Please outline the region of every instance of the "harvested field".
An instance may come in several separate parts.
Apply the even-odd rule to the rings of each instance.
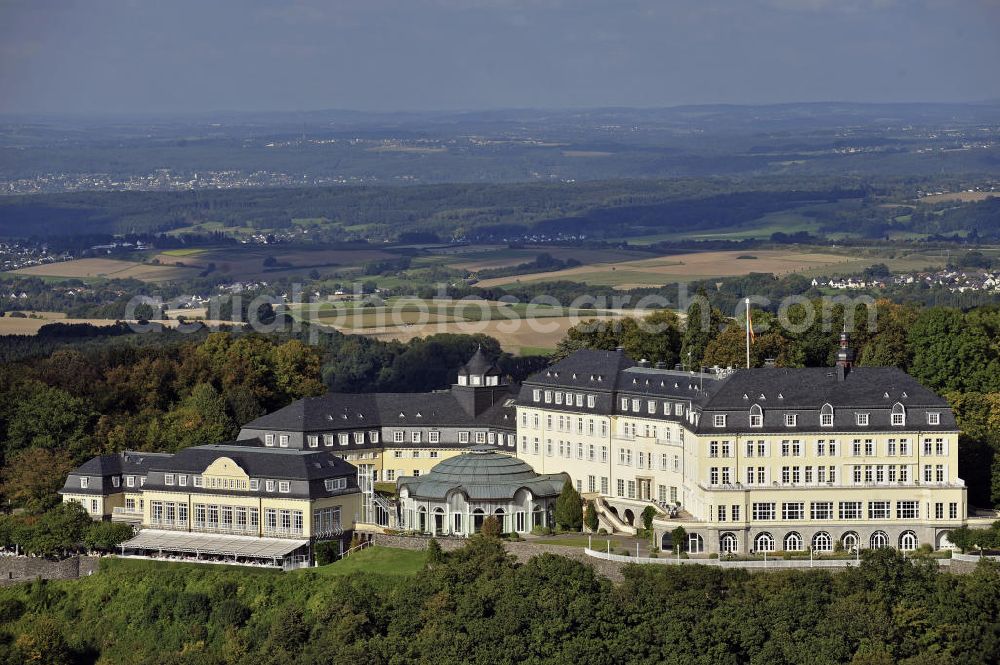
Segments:
[[[448,322],[378,328],[344,328],[340,331],[349,334],[361,334],[378,339],[405,341],[440,333],[473,334],[486,334],[498,340],[504,350],[517,354],[536,353],[540,350],[554,349],[559,341],[563,338],[570,327],[587,320],[598,320],[609,324],[624,315],[615,315],[599,319],[595,317],[551,317],[528,320],[500,321],[499,320]]]
[[[114,259],[94,258],[86,258],[18,269],[13,273],[46,277],[127,279],[132,278],[150,282],[159,282],[192,277],[198,274],[192,268],[169,265],[155,265]]]
[[[607,285],[622,289],[644,286],[654,286],[717,277],[744,275],[753,272],[781,275],[820,268],[827,269],[850,260],[850,256],[797,250],[754,250],[752,259],[736,259],[747,253],[740,251],[721,251],[684,254],[620,262],[607,262],[588,264],[564,270],[481,280],[476,286],[485,288],[523,282],[567,280],[597,285]]]

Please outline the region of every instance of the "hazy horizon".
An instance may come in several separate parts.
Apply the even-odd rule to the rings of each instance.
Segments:
[[[993,68],[1000,59],[1000,2],[994,0],[749,0],[742,1],[566,0],[301,0],[284,4],[262,0],[177,1],[164,5],[107,0],[0,1],[0,114],[137,114],[336,111],[441,113],[523,109],[552,110],[800,103],[974,103],[1000,100],[1000,79]]]

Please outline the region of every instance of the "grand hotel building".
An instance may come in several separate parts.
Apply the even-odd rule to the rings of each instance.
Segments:
[[[579,351],[523,383],[517,405],[517,454],[540,472],[568,472],[581,492],[596,495],[611,524],[636,525],[642,509],[651,503],[661,509],[653,524],[662,546],[671,547],[670,532],[679,525],[686,529],[689,551],[732,553],[790,550],[832,551],[839,543],[846,549],[890,546],[909,550],[927,542],[936,548],[947,544],[947,531],[963,524],[967,515],[966,488],[957,474],[958,427],[946,401],[897,368],[855,367],[845,334],[835,368],[764,368],[700,374],[634,363],[621,351]]]
[[[192,448],[173,455],[126,453],[95,458],[72,472],[62,491],[64,499],[82,502],[96,519],[125,519],[152,531],[280,539],[273,549],[300,556],[319,540],[345,539],[352,530],[422,525],[449,534],[452,522],[407,520],[393,500],[376,490],[426,474],[443,460],[483,445],[519,458],[541,474],[567,474],[586,497],[595,499],[603,526],[629,532],[639,525],[644,507],[655,506],[654,531],[662,547],[672,547],[670,532],[683,525],[689,552],[712,553],[844,548],[945,546],[948,532],[966,521],[966,488],[957,475],[957,425],[947,402],[897,368],[855,367],[845,335],[834,368],[774,368],[692,373],[634,362],[621,351],[580,350],[513,388],[479,350],[460,372],[450,390],[413,394],[336,394],[304,399],[245,425],[234,443]],[[521,522],[511,522],[530,532],[532,516]],[[288,538],[296,547],[279,547]]]

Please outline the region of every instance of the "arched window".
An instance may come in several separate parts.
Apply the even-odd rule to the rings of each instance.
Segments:
[[[704,542],[702,536],[698,534],[693,533],[688,535],[688,551],[695,553],[704,552]]]
[[[785,551],[801,551],[803,548],[803,541],[801,536],[796,532],[791,532],[785,535],[783,549]]]
[[[832,550],[832,540],[828,532],[818,532],[813,536],[812,543],[812,547],[814,551],[821,552],[828,552]]]
[[[545,514],[541,505],[537,504],[533,507],[532,518],[532,527],[537,526],[545,526]]]
[[[905,407],[899,402],[893,405],[891,412],[891,426],[904,426],[906,421],[905,414]]]
[[[875,531],[870,538],[870,547],[873,549],[877,549],[884,548],[889,546],[889,539],[886,533],[882,531]]]
[[[855,551],[859,548],[860,540],[859,536],[854,532],[847,532],[842,536],[841,541],[845,550],[850,551]]]
[[[832,405],[827,403],[822,406],[820,413],[820,425],[824,427],[832,427],[833,425],[834,411]]]
[[[749,418],[749,423],[750,427],[756,427],[758,428],[763,426],[763,415],[761,407],[755,404],[750,407]]]
[[[774,551],[774,539],[770,533],[764,532],[757,535],[754,540],[754,550],[757,552],[770,552]]]
[[[912,531],[906,531],[901,534],[899,542],[899,549],[902,551],[912,551],[918,548],[918,540],[916,534]]]
[[[720,551],[723,553],[736,553],[738,550],[738,539],[736,535],[732,533],[723,533],[720,538]]]

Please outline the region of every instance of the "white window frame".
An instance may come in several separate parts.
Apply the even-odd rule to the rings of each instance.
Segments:
[[[267,433],[264,437],[265,446],[270,447],[274,446],[274,433]]]
[[[940,412],[927,412],[927,425],[940,425]]]
[[[726,414],[713,414],[713,427],[725,427],[727,418]]]
[[[89,488],[89,477],[85,476],[81,476],[79,480],[80,480],[80,488],[85,489]]]
[[[428,434],[428,439],[429,443],[435,443],[435,444],[440,442],[440,431],[429,431]]]

